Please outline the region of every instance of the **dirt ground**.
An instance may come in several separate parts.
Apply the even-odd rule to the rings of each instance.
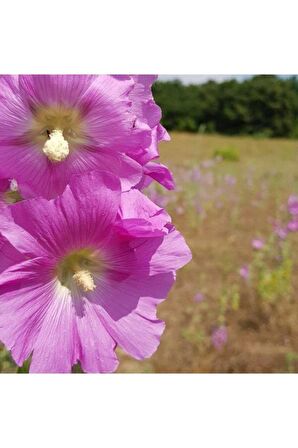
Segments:
[[[290,293],[277,292],[277,296],[273,301],[264,299],[257,291],[254,284],[247,285],[239,274],[239,267],[250,263],[255,255],[251,245],[252,238],[260,237],[267,241],[272,234],[272,222],[277,219],[284,219],[288,216],[286,208],[289,195],[298,192],[298,142],[280,139],[262,140],[250,138],[172,134],[172,141],[161,146],[161,158],[172,170],[177,181],[178,194],[168,193],[172,199],[167,206],[172,214],[174,223],[184,235],[192,250],[193,261],[178,273],[176,283],[168,299],[160,306],[158,316],[166,321],[166,329],[159,348],[152,358],[142,362],[136,361],[121,353],[121,362],[118,372],[298,372],[298,303],[296,294],[298,257],[296,233],[288,234],[287,242],[293,267],[290,279]],[[218,349],[213,346],[211,338],[213,328],[223,322],[227,329],[228,337],[225,345]],[[234,307],[226,304],[222,314],[222,295],[228,295],[234,288],[239,291],[238,306]],[[215,154],[222,149],[237,153],[239,161],[220,160],[213,164]],[[204,300],[198,304],[193,298],[198,291],[204,293]],[[197,210],[196,193],[199,197],[201,210]],[[201,174],[194,176],[193,171],[197,166]]]

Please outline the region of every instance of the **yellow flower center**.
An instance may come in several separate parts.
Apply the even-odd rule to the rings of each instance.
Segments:
[[[85,292],[93,292],[96,286],[93,275],[95,274],[99,274],[101,270],[101,262],[98,253],[89,249],[80,249],[82,250],[73,251],[62,259],[58,265],[57,270],[57,276],[61,284],[72,290],[74,284]]]
[[[37,144],[50,161],[54,163],[58,163],[63,161],[69,156],[70,152],[88,141],[84,122],[78,109],[59,105],[55,106],[42,106],[33,111],[33,117],[28,131],[26,135],[26,139]]]

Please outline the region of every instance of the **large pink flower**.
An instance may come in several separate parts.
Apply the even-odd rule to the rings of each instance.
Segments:
[[[142,90],[137,79],[131,76],[41,75],[0,76],[0,174],[5,177],[15,178],[20,185],[21,190],[26,197],[41,195],[47,198],[54,197],[62,192],[73,174],[86,172],[97,169],[110,171],[120,177],[123,191],[142,182],[143,176],[151,173],[152,168],[141,168],[149,161],[157,156],[157,143],[167,135],[159,124],[160,113],[152,98],[151,85]],[[164,178],[156,175],[158,182]]]
[[[80,177],[76,176],[60,197],[49,201],[42,199],[32,199],[3,207],[0,225],[0,233],[17,251],[22,260],[13,263],[0,274],[0,339],[11,352],[16,363],[20,365],[32,354],[30,372],[70,372],[72,366],[79,361],[85,372],[110,372],[115,370],[118,363],[115,351],[116,344],[136,359],[148,357],[156,350],[165,324],[156,317],[156,305],[167,296],[175,278],[175,271],[191,259],[190,252],[183,239],[169,221],[168,215],[137,190],[121,193],[120,181],[109,173],[92,172]]]

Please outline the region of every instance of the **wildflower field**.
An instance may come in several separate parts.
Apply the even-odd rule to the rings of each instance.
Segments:
[[[168,299],[158,307],[158,316],[167,323],[159,348],[151,358],[144,361],[136,361],[118,349],[121,361],[117,372],[298,372],[298,303],[296,293],[297,288],[298,242],[298,200],[295,196],[298,192],[298,142],[294,140],[272,139],[256,139],[245,137],[206,136],[191,134],[171,133],[172,141],[160,144],[161,160],[173,171],[177,190],[170,191],[151,183],[146,192],[150,198],[169,211],[177,228],[182,232],[192,251],[193,260],[177,273],[177,282]],[[3,348],[0,352],[0,372],[17,372],[17,367]]]
[[[160,145],[161,161],[167,164],[173,172],[177,187],[176,191],[168,192],[161,188],[147,189],[150,196],[161,205],[166,206],[179,230],[183,233],[193,253],[193,260],[177,274],[177,282],[168,299],[159,308],[158,316],[166,321],[166,329],[159,348],[152,358],[141,362],[133,360],[121,352],[120,372],[298,372],[298,309],[297,288],[298,242],[295,207],[298,190],[298,142],[294,140],[212,136],[172,133],[172,141]]]

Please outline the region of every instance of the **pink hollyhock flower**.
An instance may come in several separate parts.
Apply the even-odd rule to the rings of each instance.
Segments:
[[[247,265],[243,265],[239,270],[239,273],[242,278],[246,280],[249,278],[249,267]]]
[[[288,210],[290,214],[294,216],[298,215],[298,196],[294,195],[290,195],[288,199]]]
[[[13,263],[0,274],[0,339],[11,352],[13,358],[19,366],[32,354],[30,372],[70,372],[72,366],[79,361],[84,372],[113,372],[119,364],[114,350],[118,345],[137,360],[149,357],[157,348],[165,324],[156,317],[156,307],[167,295],[175,279],[175,271],[191,260],[191,254],[184,240],[169,221],[168,215],[136,189],[121,194],[120,181],[109,173],[92,172],[83,176],[76,176],[60,197],[49,201],[40,198],[23,201],[10,206],[3,206],[0,232],[18,252],[23,261]]]
[[[227,343],[228,335],[227,327],[225,326],[221,326],[214,329],[211,336],[211,340],[214,347],[218,350],[219,350]]]
[[[257,250],[261,250],[264,246],[264,241],[260,239],[253,239],[252,241],[252,245],[253,249]]]
[[[143,174],[151,176],[152,168],[146,167],[144,174],[142,166],[158,155],[157,150],[157,142],[166,138],[166,133],[157,121],[159,116],[154,115],[155,106],[152,98],[150,108],[143,107],[148,99],[148,89],[144,92],[138,88],[139,83],[132,76],[50,75],[0,76],[0,174],[17,180],[26,198],[39,195],[50,199],[61,193],[73,174],[80,174],[96,169],[109,171],[121,178],[122,188],[125,190],[141,182]],[[170,173],[166,173],[165,183],[169,182]],[[31,188],[22,186],[28,182]],[[163,181],[163,174],[159,180]]]

